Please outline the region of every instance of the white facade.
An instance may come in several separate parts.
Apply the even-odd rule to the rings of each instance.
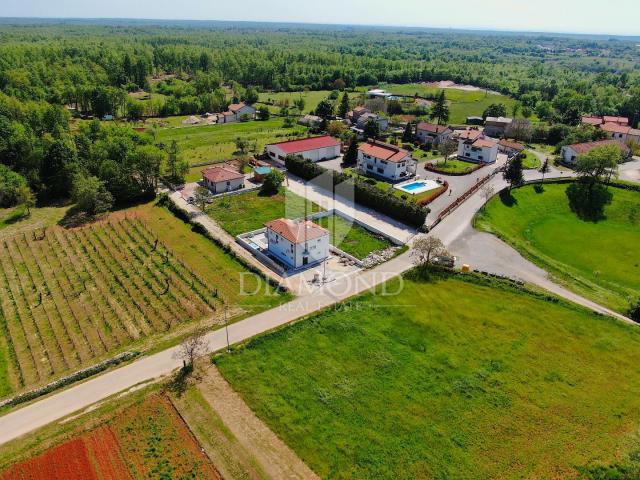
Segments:
[[[288,153],[275,143],[274,145],[266,145],[266,151],[269,157],[283,164],[285,159],[289,155],[299,155],[308,160],[315,162],[337,158],[340,154],[340,145],[319,148],[298,152],[294,152]]]
[[[244,187],[244,178],[240,178],[225,180],[217,182],[214,182],[204,177],[204,183],[207,188],[214,194],[233,191],[238,190]]]
[[[496,162],[498,153],[498,144],[496,143],[481,139],[474,142],[466,141],[459,141],[458,148],[458,158],[477,163],[483,163],[487,164]]]
[[[419,124],[416,128],[416,136],[417,140],[421,143],[427,144],[431,144],[436,146],[446,140],[450,138],[453,132],[448,126],[446,129],[439,133],[419,128]]]
[[[290,267],[295,269],[320,263],[326,259],[329,255],[329,233],[320,237],[302,241],[298,243],[291,242],[273,230],[267,227],[267,231],[268,249],[269,253]]]
[[[359,149],[357,165],[362,174],[382,177],[389,180],[395,181],[412,177],[415,170],[415,162],[409,154],[400,161],[390,161],[367,154]]]

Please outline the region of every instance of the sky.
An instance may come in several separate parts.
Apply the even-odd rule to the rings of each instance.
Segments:
[[[0,17],[106,18],[126,18],[208,20],[230,20],[404,26],[571,33],[596,33],[626,35],[640,35],[640,0],[516,0],[307,0],[53,0],[0,0]]]

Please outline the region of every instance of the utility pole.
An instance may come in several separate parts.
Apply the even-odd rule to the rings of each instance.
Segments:
[[[225,327],[226,336],[227,348],[227,353],[231,353],[230,345],[228,328],[227,313],[227,304],[225,300],[221,298],[221,301],[223,305],[223,315]]]

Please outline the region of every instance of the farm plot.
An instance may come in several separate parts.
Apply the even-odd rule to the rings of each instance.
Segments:
[[[6,378],[3,394],[26,387],[39,385],[112,355],[157,334],[174,330],[188,321],[213,315],[218,300],[212,296],[213,289],[206,281],[194,273],[155,236],[138,217],[114,219],[75,230],[52,228],[43,233],[24,233],[4,239],[0,244],[0,355],[4,351],[8,360],[0,370],[0,379]]]
[[[217,480],[221,478],[206,456],[202,453],[198,444],[167,398],[159,395],[152,395],[139,403],[128,408],[91,431],[77,436],[37,456],[12,466],[0,475],[0,480],[16,480],[20,479],[41,480],[54,478],[69,480],[122,480],[144,478],[195,478],[207,480]]]

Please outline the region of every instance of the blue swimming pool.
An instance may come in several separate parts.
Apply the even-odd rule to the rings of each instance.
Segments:
[[[424,182],[415,182],[410,184],[402,186],[403,189],[408,191],[412,191],[426,187]]]
[[[413,195],[416,195],[428,191],[432,190],[439,187],[438,183],[432,180],[420,180],[409,183],[397,185],[393,186],[397,189]]]
[[[255,173],[261,175],[266,175],[270,173],[272,168],[263,166],[264,167],[256,167],[254,170]]]

